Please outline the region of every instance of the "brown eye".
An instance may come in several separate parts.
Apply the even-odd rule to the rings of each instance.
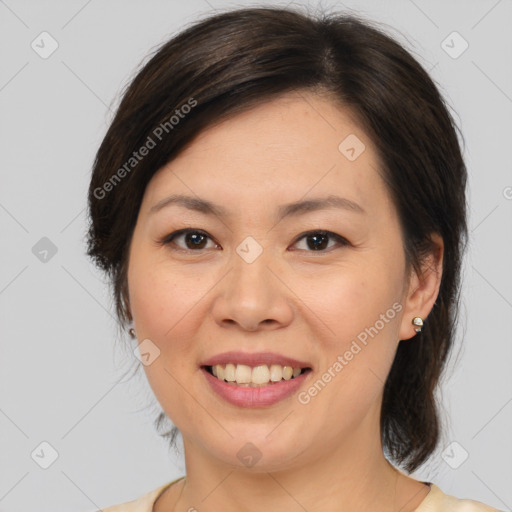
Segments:
[[[207,248],[208,240],[212,240],[213,248],[220,246],[214,243],[210,236],[203,231],[189,228],[176,231],[165,237],[161,242],[164,245],[172,245],[176,246],[176,250],[195,252],[199,252]],[[299,249],[308,252],[329,252],[329,250],[337,246],[344,246],[349,245],[348,241],[339,235],[329,231],[321,230],[306,232],[298,238],[294,245],[297,245],[299,241],[306,240],[306,248]],[[176,243],[179,239],[183,239],[183,243]]]
[[[192,229],[184,229],[172,233],[165,238],[162,242],[164,245],[173,244],[177,245],[179,249],[183,250],[198,251],[206,248],[207,242],[210,237],[203,231]],[[184,239],[184,245],[177,244],[175,240]]]
[[[344,238],[337,234],[329,231],[319,230],[321,231],[312,231],[304,234],[297,240],[296,245],[301,240],[306,239],[306,249],[299,249],[304,250],[311,252],[328,252],[325,250],[336,246],[336,243],[343,246],[349,244]],[[329,246],[329,240],[331,239],[335,241],[334,245]]]

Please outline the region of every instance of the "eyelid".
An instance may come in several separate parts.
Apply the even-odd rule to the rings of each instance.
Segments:
[[[194,228],[184,228],[175,231],[167,235],[159,241],[160,245],[169,246],[173,243],[174,239],[180,236],[185,235],[189,233],[197,233],[202,235],[213,241],[216,245],[220,245],[205,231],[200,229]],[[186,248],[181,247],[174,247],[171,249],[178,251],[190,253],[201,253],[204,249],[193,250]]]
[[[336,241],[339,247],[348,246],[349,242],[342,236],[334,232],[328,230],[318,229],[312,229],[314,230],[309,230],[299,235],[295,240],[292,245],[296,245],[299,241],[308,236],[308,235],[319,234],[326,236]],[[336,248],[336,246],[328,249],[316,251],[310,250],[304,251],[313,254],[324,254],[329,252]]]
[[[309,235],[320,234],[335,240],[340,247],[351,245],[343,236],[331,231],[320,229],[312,229],[314,230],[309,230],[297,236],[292,245],[296,245],[301,240]],[[177,230],[165,236],[159,243],[165,246],[170,245],[176,237],[190,233],[197,233],[207,237],[217,245],[220,245],[204,230],[196,228],[182,228],[184,229]],[[194,249],[183,248],[178,246],[172,249],[179,251],[189,253],[202,253],[205,249],[192,250]],[[324,253],[328,253],[336,247],[330,247],[332,248],[317,251],[307,250],[304,252],[321,254]]]

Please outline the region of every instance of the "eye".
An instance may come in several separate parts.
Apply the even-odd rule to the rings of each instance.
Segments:
[[[339,235],[335,233],[329,231],[321,230],[316,231],[311,231],[304,234],[300,236],[297,240],[294,245],[305,238],[307,247],[312,250],[308,252],[329,252],[324,250],[327,248],[330,249],[334,246],[328,246],[328,240],[332,239],[340,245],[343,246],[349,245],[348,241]]]
[[[193,229],[183,229],[174,232],[164,238],[161,242],[164,245],[168,245],[172,243],[178,246],[178,250],[191,251],[197,251],[205,248],[205,241],[210,238],[204,231]],[[183,238],[185,243],[185,247],[176,244],[175,240],[179,239]]]
[[[161,242],[164,246],[172,244],[177,245],[177,250],[190,251],[199,251],[206,248],[208,239],[212,240],[208,234],[201,230],[188,228],[176,231],[166,236]],[[338,234],[329,231],[321,230],[306,232],[300,236],[293,245],[297,245],[302,239],[306,240],[306,245],[307,249],[298,249],[310,252],[327,252],[326,249],[330,249],[337,244],[341,246],[349,245],[349,242]],[[175,242],[183,237],[185,246],[180,245]],[[329,246],[329,238],[336,242]],[[218,244],[214,243],[214,247],[220,247]]]

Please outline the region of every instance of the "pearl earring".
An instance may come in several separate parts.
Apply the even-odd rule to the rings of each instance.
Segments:
[[[412,320],[412,324],[418,327],[415,328],[416,333],[417,332],[421,332],[423,325],[423,321],[421,317],[414,317]]]

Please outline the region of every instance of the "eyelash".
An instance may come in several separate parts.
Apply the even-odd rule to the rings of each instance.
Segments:
[[[160,241],[160,245],[169,246],[172,250],[189,253],[194,252],[201,253],[205,249],[185,249],[181,247],[171,247],[171,244],[177,237],[191,233],[199,234],[205,236],[213,241],[213,239],[205,232],[199,229],[190,228],[186,228],[171,233],[161,240]],[[299,241],[312,235],[322,235],[334,239],[341,247],[350,245],[346,239],[339,235],[330,231],[322,230],[311,230],[300,235],[295,241],[293,245],[299,242]],[[324,253],[329,252],[334,248],[332,247],[327,249],[311,250],[305,250],[306,252],[317,253]]]

